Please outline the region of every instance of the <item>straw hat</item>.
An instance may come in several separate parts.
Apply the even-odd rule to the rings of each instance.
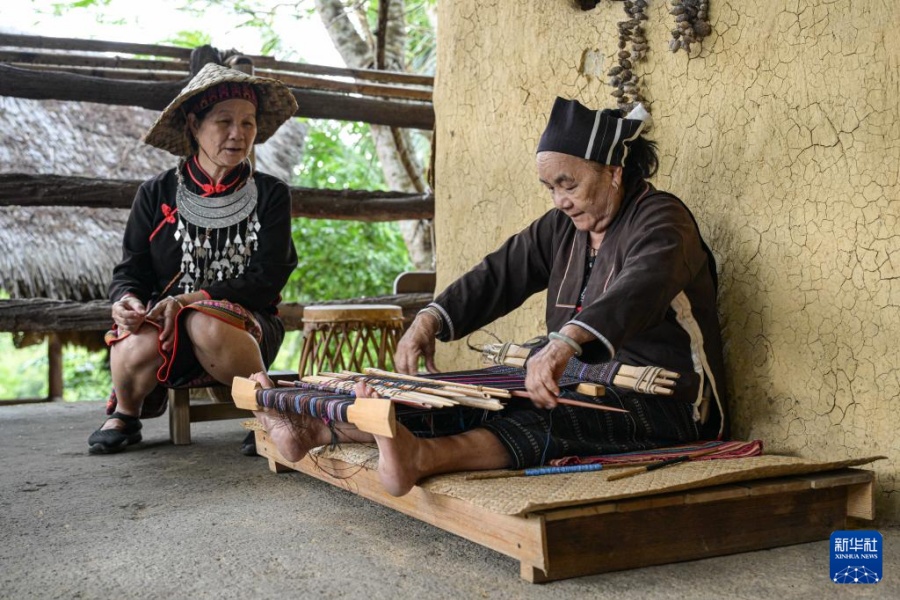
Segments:
[[[239,71],[212,63],[207,63],[171,103],[167,106],[144,136],[142,141],[180,157],[189,156],[193,153],[186,125],[186,116],[182,106],[192,98],[206,90],[221,83],[231,82],[252,84],[256,92],[258,103],[256,144],[261,144],[271,137],[284,122],[296,113],[298,106],[294,96],[284,84],[274,79],[248,75]]]

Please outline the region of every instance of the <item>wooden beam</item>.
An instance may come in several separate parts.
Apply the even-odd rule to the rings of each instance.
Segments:
[[[34,331],[38,332],[105,331],[111,326],[110,306],[107,300],[97,300],[86,302],[47,299],[43,298],[0,300],[0,331]],[[357,298],[308,303],[282,303],[278,309],[287,331],[302,330],[302,313],[305,305],[314,304],[391,304],[401,306],[406,324],[412,320],[417,312],[431,301],[433,294],[400,294],[362,298]]]
[[[298,88],[317,90],[327,90],[336,92],[357,94],[369,97],[378,97],[404,99],[428,102],[432,101],[432,89],[423,87],[411,87],[373,83],[362,83],[332,79],[319,76],[271,72],[260,69],[255,74],[262,76],[272,77],[280,80],[287,85]]]
[[[326,219],[353,220],[371,222],[429,219],[434,218],[434,196],[430,194],[410,194],[399,192],[380,192],[356,190],[321,190],[293,187],[291,191],[292,197],[292,217],[302,217]]]
[[[162,56],[189,60],[192,49],[180,47],[94,40],[26,35],[8,34],[0,34],[0,46],[24,48],[52,49],[57,50],[101,52],[116,52],[156,56]]]
[[[192,50],[180,47],[65,38],[9,34],[0,34],[0,47],[45,49],[94,52],[114,52],[172,58],[189,62]],[[270,56],[247,55],[257,68],[323,75],[329,75],[375,81],[390,82],[403,84],[432,86],[434,77],[427,75],[369,69],[352,69],[278,60]]]
[[[43,72],[0,64],[0,95],[22,98],[93,102],[106,104],[135,106],[162,111],[190,80],[168,81],[146,81],[122,80],[59,72]],[[434,125],[434,112],[431,103],[385,99],[361,98],[334,92],[290,88],[300,106],[295,116],[364,122],[395,127],[431,130]]]
[[[185,61],[139,59],[71,54],[54,54],[18,51],[0,51],[0,63],[31,70],[70,73],[108,79],[164,81],[182,81],[190,75],[190,65]],[[363,96],[405,99],[430,102],[432,98],[432,89],[429,83],[413,86],[397,83],[364,83],[335,79],[313,74],[299,74],[291,72],[259,69],[257,75],[278,79],[287,85],[296,88],[357,94]]]
[[[159,70],[180,72],[182,77],[188,76],[190,69],[189,62],[184,60],[161,60],[126,58],[119,56],[91,55],[68,53],[52,53],[21,51],[6,51],[0,50],[0,62],[39,65],[56,65],[107,68],[153,70]]]
[[[141,181],[101,179],[51,175],[15,174],[0,174],[0,206],[52,206],[130,209]],[[362,190],[325,190],[297,187],[291,187],[292,217],[302,217],[377,222],[403,220],[429,219],[434,217],[434,198],[432,194],[413,194],[390,191],[386,192]]]
[[[42,73],[67,73],[107,80],[116,80],[121,82],[140,81],[154,81],[169,82],[176,81],[184,83],[185,73],[166,71],[157,71],[146,69],[132,69],[101,67],[36,64],[26,65],[10,61],[10,66],[23,68]]]

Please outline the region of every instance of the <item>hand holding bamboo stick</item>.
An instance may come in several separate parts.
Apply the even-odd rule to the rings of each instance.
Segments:
[[[656,395],[672,395],[675,386],[680,374],[660,367],[650,366],[635,366],[622,364],[613,378],[612,384],[618,387]],[[525,368],[526,361],[532,349],[527,347],[514,344],[487,344],[482,349],[485,360],[493,364],[497,364]]]

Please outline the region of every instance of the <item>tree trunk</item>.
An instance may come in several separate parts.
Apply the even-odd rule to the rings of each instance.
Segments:
[[[405,8],[403,0],[389,0],[387,20],[385,27],[385,47],[381,53],[370,45],[377,37],[370,35],[364,37],[357,31],[347,14],[347,9],[341,0],[316,0],[316,8],[336,48],[347,66],[351,68],[375,68],[400,71],[405,70]],[[372,125],[371,129],[376,149],[388,187],[399,191],[424,193],[429,189],[423,177],[423,168],[418,163],[412,151],[408,132],[383,126]],[[431,222],[423,220],[399,221],[399,226],[407,246],[411,260],[417,270],[434,269],[434,250],[432,246]],[[376,55],[383,55],[385,65],[376,64]]]

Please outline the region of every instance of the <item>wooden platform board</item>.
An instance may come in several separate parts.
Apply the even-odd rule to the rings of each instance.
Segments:
[[[267,458],[272,471],[297,470],[394,509],[520,561],[520,574],[526,580],[536,583],[591,574],[669,563],[827,539],[833,531],[847,527],[849,518],[874,519],[873,472],[848,468],[806,475],[765,479],[671,493],[538,511],[522,515],[498,514],[452,496],[434,493],[417,486],[408,494],[400,498],[385,494],[374,470],[318,455],[315,465],[308,457],[295,463],[282,458],[264,431],[256,431],[258,453]],[[345,480],[332,478],[327,472],[352,474],[352,487]]]

